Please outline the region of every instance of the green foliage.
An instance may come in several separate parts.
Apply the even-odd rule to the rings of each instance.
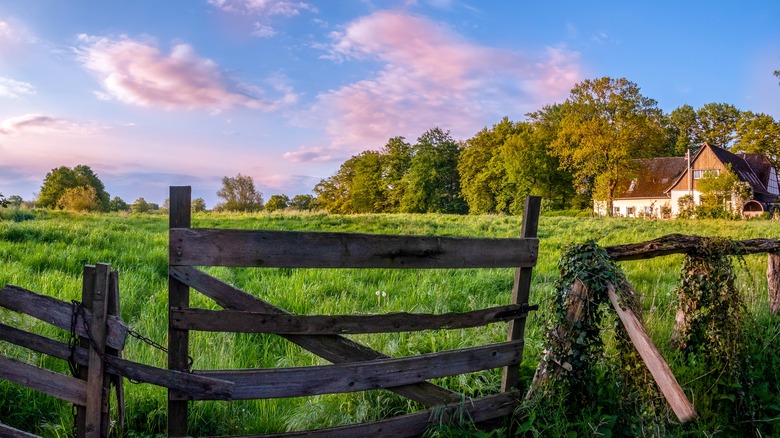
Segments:
[[[775,168],[780,168],[780,122],[774,120],[772,116],[762,113],[758,114],[748,111],[742,113],[737,123],[736,130],[737,139],[732,148],[732,152],[756,153],[761,154],[767,158]]]
[[[78,165],[71,169],[65,166],[54,169],[46,175],[37,200],[40,207],[47,208],[64,208],[62,205],[76,205],[80,207],[89,205],[91,211],[108,211],[109,205],[109,195],[106,191],[102,182],[89,166],[83,165]],[[94,193],[94,204],[87,192],[91,188]],[[67,194],[69,198],[62,204],[60,199]]]
[[[4,196],[0,192],[0,207],[7,207],[8,203],[8,202]]]
[[[618,196],[618,181],[625,177],[632,159],[655,156],[663,150],[663,138],[662,113],[657,107],[657,102],[642,95],[637,85],[623,78],[617,79],[604,77],[599,79],[582,81],[573,88],[567,101],[562,105],[560,127],[555,138],[550,144],[551,153],[559,158],[563,167],[571,170],[576,180],[587,181],[599,190],[593,192],[594,199],[607,201],[607,212],[612,213],[612,200]]]
[[[226,176],[222,178],[222,188],[217,192],[217,196],[225,201],[214,208],[218,210],[251,212],[263,210],[263,201],[262,194],[256,190],[252,177],[240,174],[235,177],[228,177]]]
[[[191,201],[191,209],[192,213],[198,213],[205,212],[207,209],[206,203],[204,199],[200,197],[196,198]]]
[[[109,201],[108,211],[113,212],[126,211],[130,211],[130,206],[123,200],[119,196],[115,196]]]
[[[300,211],[309,211],[315,208],[315,199],[313,195],[307,194],[300,194],[294,196],[290,202],[290,208]]]
[[[741,113],[737,108],[732,105],[724,103],[710,103],[703,106],[697,110],[697,133],[696,144],[701,144],[705,142],[722,148],[729,149],[737,138],[737,123],[740,118]]]
[[[134,201],[134,202],[130,207],[130,211],[134,214],[147,213],[154,210],[154,205],[148,202],[142,197],[140,197]]]
[[[271,212],[286,209],[290,203],[288,196],[281,194],[275,194],[270,197],[266,203],[265,207],[266,211]]]
[[[65,189],[56,206],[61,209],[73,211],[83,212],[98,211],[100,208],[100,202],[98,199],[97,194],[92,186],[78,186]]]

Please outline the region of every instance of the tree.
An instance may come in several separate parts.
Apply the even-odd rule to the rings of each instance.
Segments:
[[[750,185],[740,180],[727,164],[725,171],[717,173],[710,171],[705,172],[701,179],[698,180],[698,188],[701,193],[699,206],[696,210],[697,217],[710,217],[712,218],[721,217],[726,213],[732,211],[732,201],[735,201],[734,209],[741,214],[741,208],[747,200],[751,199],[753,194]]]
[[[134,201],[134,202],[131,206],[131,212],[135,214],[142,213],[147,213],[153,210],[153,204],[149,203],[142,197],[140,197]]]
[[[231,178],[226,176],[222,178],[222,188],[217,192],[217,196],[226,201],[221,205],[221,209],[229,211],[258,211],[263,209],[263,202],[262,193],[257,191],[255,188],[254,182],[251,176],[246,176],[239,173],[236,177]]]
[[[696,146],[705,142],[728,150],[732,145],[736,138],[737,123],[740,117],[740,111],[732,105],[724,103],[710,103],[705,105],[697,110],[697,131]]]
[[[413,149],[411,145],[405,141],[404,137],[391,137],[381,152],[382,180],[383,180],[385,201],[383,210],[387,212],[396,212],[400,211],[401,198],[403,198],[404,188],[403,180],[410,167],[413,155]]]
[[[129,211],[130,209],[129,205],[123,200],[118,196],[114,196],[109,202],[108,211],[113,212],[125,211]]]
[[[78,186],[65,189],[57,204],[58,208],[66,210],[86,212],[100,210],[100,203],[95,190],[92,186]]]
[[[764,155],[776,168],[780,168],[780,124],[770,116],[762,113],[757,114],[747,111],[742,113],[740,118],[737,123],[736,133],[737,139],[732,148],[732,152],[756,153]]]
[[[290,202],[289,207],[301,211],[308,211],[313,209],[315,205],[315,199],[313,195],[307,194],[300,194],[294,196]]]
[[[401,212],[412,212],[464,213],[468,212],[468,206],[460,194],[460,178],[457,167],[459,155],[461,148],[451,137],[448,131],[444,131],[439,128],[434,128],[425,132],[416,142],[409,170],[404,177],[404,192],[400,206]]]
[[[572,170],[576,183],[586,181],[593,186],[594,199],[605,201],[611,215],[613,199],[618,195],[618,182],[631,173],[631,160],[656,155],[663,147],[662,113],[657,107],[656,101],[642,95],[637,85],[623,78],[617,79],[605,77],[598,79],[586,80],[576,85],[571,91],[570,96],[562,106],[560,127],[556,136],[550,145],[551,152],[559,158],[563,167]]]
[[[266,203],[265,206],[266,211],[271,212],[284,209],[288,207],[289,203],[289,199],[287,195],[281,194],[272,195]]]
[[[0,192],[0,207],[5,207],[9,204],[8,203],[5,197]]]
[[[193,199],[191,203],[191,212],[193,213],[197,213],[204,212],[207,210],[206,203],[204,199],[200,197]]]
[[[22,197],[18,195],[12,195],[7,198],[7,201],[8,205],[18,208],[19,207],[24,203],[24,201]],[[0,193],[0,198],[2,198],[2,196]]]
[[[780,79],[780,70],[775,70],[774,73],[775,76],[779,79]],[[777,84],[780,85],[780,82]]]
[[[89,166],[83,165],[78,165],[71,169],[65,166],[54,169],[46,175],[38,199],[38,203],[41,207],[48,208],[60,208],[60,199],[65,193],[67,189],[82,187],[93,187],[97,201],[95,209],[102,211],[108,211],[109,195],[106,191],[102,182]]]
[[[687,104],[673,110],[666,119],[666,124],[668,137],[667,144],[667,149],[664,155],[673,156],[683,156],[688,149],[695,148],[701,145],[701,138],[698,133],[698,123],[697,114],[693,107]]]

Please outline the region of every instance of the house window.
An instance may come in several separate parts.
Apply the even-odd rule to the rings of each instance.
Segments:
[[[635,212],[635,207],[627,207],[626,212],[626,216],[634,216]]]
[[[719,176],[719,169],[697,169],[693,170],[693,176],[694,180],[698,180],[700,179],[704,176],[706,172],[712,172],[715,176]]]
[[[615,206],[614,208],[613,206],[613,216],[619,216],[620,214],[620,208],[619,206]]]
[[[652,215],[653,211],[653,207],[651,206],[645,206],[644,211],[646,215]]]

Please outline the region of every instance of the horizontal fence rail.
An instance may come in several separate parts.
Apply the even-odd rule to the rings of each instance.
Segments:
[[[173,309],[170,313],[170,322],[173,328],[214,332],[265,333],[318,335],[331,334],[356,334],[401,332],[431,330],[472,328],[515,319],[527,315],[530,310],[536,310],[539,306],[508,305],[460,313],[453,312],[441,314],[418,314],[401,312],[378,315],[338,315],[334,316],[277,314],[229,310],[217,311],[191,308],[185,309]]]
[[[334,268],[486,268],[528,267],[535,265],[538,249],[537,238],[513,239],[490,239],[394,235],[375,235],[355,233],[273,231],[258,230],[172,228],[170,232],[170,265],[200,266]]]
[[[523,345],[522,340],[484,346],[417,355],[408,357],[377,360],[344,364],[308,367],[221,371],[197,371],[197,374],[236,383],[233,393],[233,399],[280,398],[351,392],[385,388],[407,384],[418,383],[429,379],[473,372],[516,364],[519,359],[519,350]]]

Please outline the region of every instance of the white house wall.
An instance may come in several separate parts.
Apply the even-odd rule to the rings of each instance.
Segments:
[[[613,209],[616,210],[616,216],[625,217],[647,217],[662,218],[661,207],[667,204],[671,207],[669,198],[635,198],[633,199],[619,199],[613,201]],[[633,207],[633,212],[628,211]],[[602,212],[606,213],[603,207]]]

